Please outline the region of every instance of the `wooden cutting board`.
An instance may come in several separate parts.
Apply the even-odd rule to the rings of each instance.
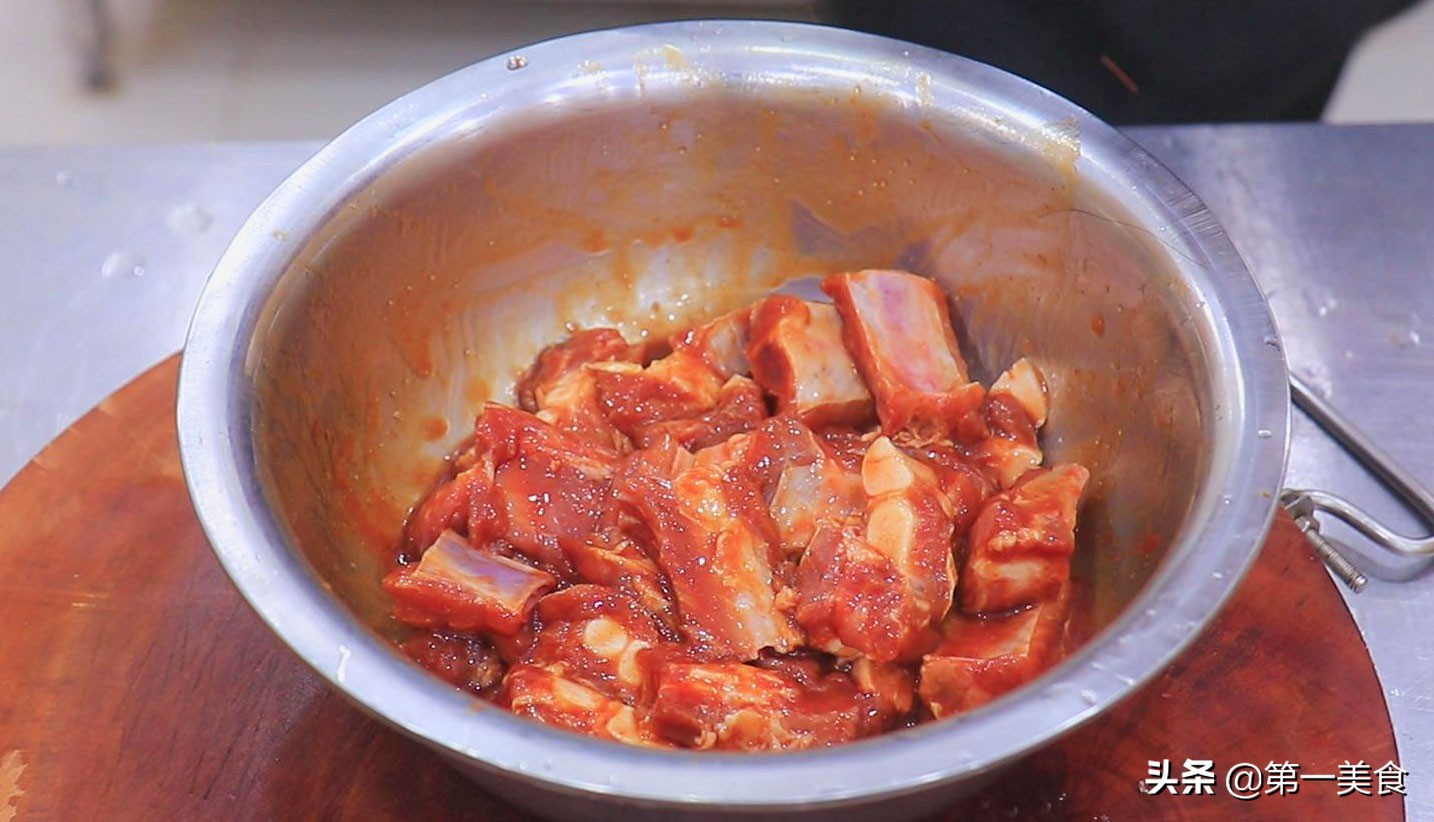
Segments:
[[[106,400],[47,447],[0,494],[0,822],[48,819],[519,819],[527,817],[482,792],[427,749],[370,719],[331,692],[260,623],[232,588],[209,549],[189,503],[179,465],[173,415],[178,356],[157,366]],[[1157,681],[1101,718],[1016,766],[985,792],[937,817],[954,819],[1225,819],[1241,813],[1267,819],[1403,819],[1400,796],[1338,796],[1336,782],[1305,781],[1296,793],[1239,802],[1225,791],[1224,774],[1237,763],[1297,762],[1306,773],[1334,773],[1345,760],[1377,768],[1396,757],[1393,732],[1367,650],[1338,592],[1291,522],[1282,517],[1244,585],[1202,639]],[[1186,758],[1214,760],[1215,796],[1148,796],[1138,790],[1152,760],[1170,759],[1177,778]]]

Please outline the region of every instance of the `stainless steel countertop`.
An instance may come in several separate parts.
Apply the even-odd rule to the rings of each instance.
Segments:
[[[192,306],[210,269],[251,208],[318,146],[305,143],[0,150],[0,451],[0,482],[8,481],[45,443],[109,393],[180,346]],[[1377,127],[1243,125],[1131,129],[1131,134],[1184,178],[1224,223],[1271,301],[1293,367],[1427,484],[1434,485],[1434,125]],[[1368,643],[1386,695],[1409,785],[1408,810],[1414,819],[1434,819],[1434,630],[1427,615],[1434,606],[1434,574],[1399,583],[1374,578],[1363,594],[1345,596]],[[1312,424],[1296,414],[1287,483],[1344,494],[1406,533],[1420,531],[1415,521]],[[1360,538],[1332,525],[1326,531],[1357,547]],[[1386,576],[1408,576],[1408,566],[1387,571]]]

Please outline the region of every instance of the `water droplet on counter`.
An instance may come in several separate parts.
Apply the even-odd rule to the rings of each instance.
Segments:
[[[511,55],[506,62],[506,68],[511,71],[517,71],[527,66],[527,59],[522,55]]]
[[[1098,701],[1097,695],[1092,690],[1083,690],[1079,693],[1081,698],[1087,705],[1095,705]]]
[[[134,252],[126,251],[115,251],[106,257],[101,266],[100,273],[104,279],[114,279],[122,276],[141,277],[145,274],[144,257]]]
[[[59,185],[67,187],[73,187],[76,183],[73,173],[68,170],[58,170],[55,175],[55,182]]]
[[[1216,571],[1211,574],[1212,579],[1218,580],[1222,580],[1225,576],[1223,572]]]
[[[1271,431],[1267,429],[1259,429],[1257,432],[1257,437],[1261,439],[1270,439],[1273,435]]]
[[[1310,311],[1319,317],[1326,317],[1338,308],[1338,300],[1330,290],[1322,286],[1308,286],[1302,291],[1304,300]]]
[[[1389,691],[1389,696],[1396,698],[1402,697],[1402,690],[1398,688],[1391,688]]]
[[[1232,497],[1228,495],[1225,495],[1220,498],[1221,505],[1228,506],[1233,502]]]
[[[166,217],[166,223],[170,230],[178,234],[198,234],[203,232],[211,225],[213,218],[211,214],[196,204],[185,204],[172,209]]]
[[[1128,687],[1136,684],[1135,679],[1126,675],[1118,675],[1114,678],[1123,685]]]
[[[1422,343],[1422,338],[1417,330],[1412,328],[1395,332],[1390,335],[1390,341],[1399,348],[1408,348],[1419,347]]]

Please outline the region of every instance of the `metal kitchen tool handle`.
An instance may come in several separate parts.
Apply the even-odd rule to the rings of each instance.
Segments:
[[[1421,537],[1408,537],[1390,530],[1356,505],[1336,495],[1316,490],[1286,489],[1279,500],[1308,538],[1331,571],[1353,590],[1359,592],[1368,580],[1332,542],[1321,535],[1315,515],[1319,512],[1329,513],[1357,530],[1381,548],[1403,557],[1422,558],[1434,556],[1434,534]],[[1402,499],[1419,517],[1426,528],[1434,532],[1434,496],[1368,438],[1347,418],[1298,378],[1290,375],[1293,401],[1378,479],[1390,491]]]

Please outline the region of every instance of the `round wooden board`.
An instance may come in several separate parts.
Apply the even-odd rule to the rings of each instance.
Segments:
[[[259,622],[233,589],[209,550],[190,505],[179,467],[173,412],[178,356],[155,367],[105,401],[45,449],[0,494],[0,783],[0,819],[391,819],[526,818],[480,790],[427,749],[373,721],[330,691]],[[1243,803],[1226,793],[1223,774],[1236,763],[1294,762],[1306,773],[1334,773],[1345,760],[1377,767],[1397,758],[1392,729],[1367,650],[1334,585],[1289,521],[1282,518],[1244,585],[1209,630],[1167,673],[1108,714],[1014,767],[982,794],[937,817],[954,819],[1224,819],[1236,815],[1297,819],[1403,819],[1400,796],[1339,796],[1335,782],[1305,781],[1293,795],[1266,795]],[[1177,777],[1186,758],[1215,761],[1215,795],[1145,795],[1138,789],[1151,760],[1169,759]]]

